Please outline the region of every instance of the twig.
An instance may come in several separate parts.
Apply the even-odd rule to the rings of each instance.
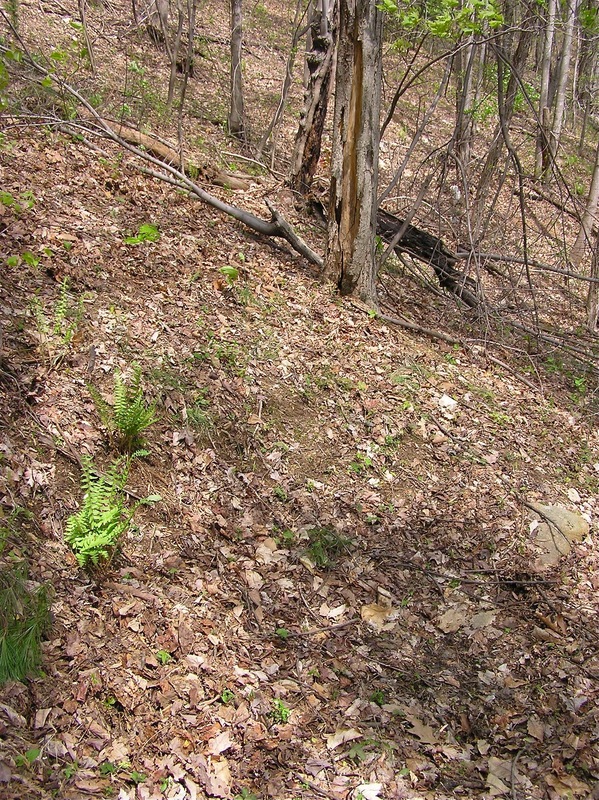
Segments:
[[[323,789],[313,782],[303,776],[299,774],[296,774],[296,780],[300,782],[300,784],[308,786],[311,790],[320,796],[328,798],[331,800],[339,800],[339,795],[327,791]]]
[[[377,313],[377,318],[388,324],[398,327],[404,328],[427,336],[431,338],[440,340],[452,345],[463,345],[460,341],[444,333],[430,329],[425,328],[402,318],[388,315],[381,313]]]
[[[505,369],[512,373],[516,378],[537,393],[539,390],[537,386],[536,386],[528,379],[508,364],[493,356],[487,353],[487,359],[492,362]]]
[[[323,633],[344,628],[359,623],[361,620],[355,617],[347,621],[329,626],[325,626],[297,632],[291,631],[289,632],[289,636],[298,637],[311,636],[319,633]]]

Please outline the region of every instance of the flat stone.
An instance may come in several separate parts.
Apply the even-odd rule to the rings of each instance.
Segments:
[[[535,530],[535,543],[541,552],[536,561],[535,566],[537,570],[545,570],[556,565],[561,558],[569,554],[573,542],[582,541],[589,531],[589,524],[581,515],[558,505],[547,505],[531,503],[531,507],[535,510],[539,524]]]

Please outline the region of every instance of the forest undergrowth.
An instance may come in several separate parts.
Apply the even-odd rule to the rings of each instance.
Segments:
[[[338,297],[297,254],[140,172],[113,143],[83,141],[53,127],[4,118],[1,174],[0,567],[26,562],[29,590],[50,593],[51,620],[41,620],[41,673],[0,688],[0,794],[7,798],[336,798],[595,798],[598,761],[599,590],[595,519],[599,481],[596,376],[588,361],[548,341],[535,340],[501,316],[490,320],[431,287],[431,276],[393,261],[382,278],[381,299],[392,310],[446,335],[449,342],[395,327],[358,302]],[[190,106],[203,114],[183,120],[205,158],[248,179],[245,190],[217,189],[222,198],[262,215],[267,194],[311,241],[324,245],[317,227],[297,214],[291,196],[271,174],[254,174],[211,120],[224,80],[213,50],[204,87],[190,89]],[[127,462],[118,500],[128,523],[97,568],[83,569],[65,539],[69,519],[83,507],[82,476],[109,475]],[[563,505],[591,524],[587,534],[551,567],[539,560],[533,504]],[[248,69],[262,71],[255,124],[274,98],[285,38],[273,22]],[[573,334],[585,300],[576,286],[546,279],[543,314]],[[126,385],[135,385],[143,429],[125,441],[115,410]],[[530,296],[504,293],[490,272],[482,278],[494,309],[528,308]],[[102,71],[119,73],[113,32],[97,45]],[[160,54],[149,44],[130,37],[128,44],[145,71]],[[208,5],[206,47],[217,47],[221,17]],[[550,204],[537,203],[544,231],[559,225]],[[505,253],[516,234],[508,227],[493,240]],[[280,133],[283,143],[293,140],[293,120]],[[552,246],[538,234],[538,259]],[[433,206],[418,219],[423,227],[436,215]]]

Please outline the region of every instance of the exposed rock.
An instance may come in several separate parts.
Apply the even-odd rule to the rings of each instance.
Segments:
[[[531,503],[530,505],[536,513],[534,518],[539,519],[539,523],[534,532],[535,536],[535,542],[541,552],[535,563],[536,570],[545,570],[557,564],[560,558],[569,554],[573,542],[580,541],[589,533],[589,524],[580,514],[570,511],[559,505],[546,505]]]

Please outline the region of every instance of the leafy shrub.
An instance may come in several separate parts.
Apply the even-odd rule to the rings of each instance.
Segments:
[[[141,368],[136,363],[133,367],[132,379],[130,384],[125,383],[120,374],[115,374],[114,397],[114,405],[109,404],[92,384],[87,386],[95,403],[101,419],[108,429],[118,431],[121,436],[120,446],[124,450],[131,453],[143,445],[142,432],[156,421],[155,406],[146,404],[141,383]]]
[[[85,458],[83,464],[81,484],[84,495],[83,503],[79,511],[68,518],[65,529],[65,539],[73,551],[80,566],[84,567],[97,566],[100,562],[108,559],[114,551],[123,535],[129,530],[134,513],[140,505],[156,502],[161,499],[159,495],[152,495],[138,501],[130,508],[126,504],[123,490],[127,481],[131,459],[120,459],[114,463],[105,475],[98,475],[90,458]]]

